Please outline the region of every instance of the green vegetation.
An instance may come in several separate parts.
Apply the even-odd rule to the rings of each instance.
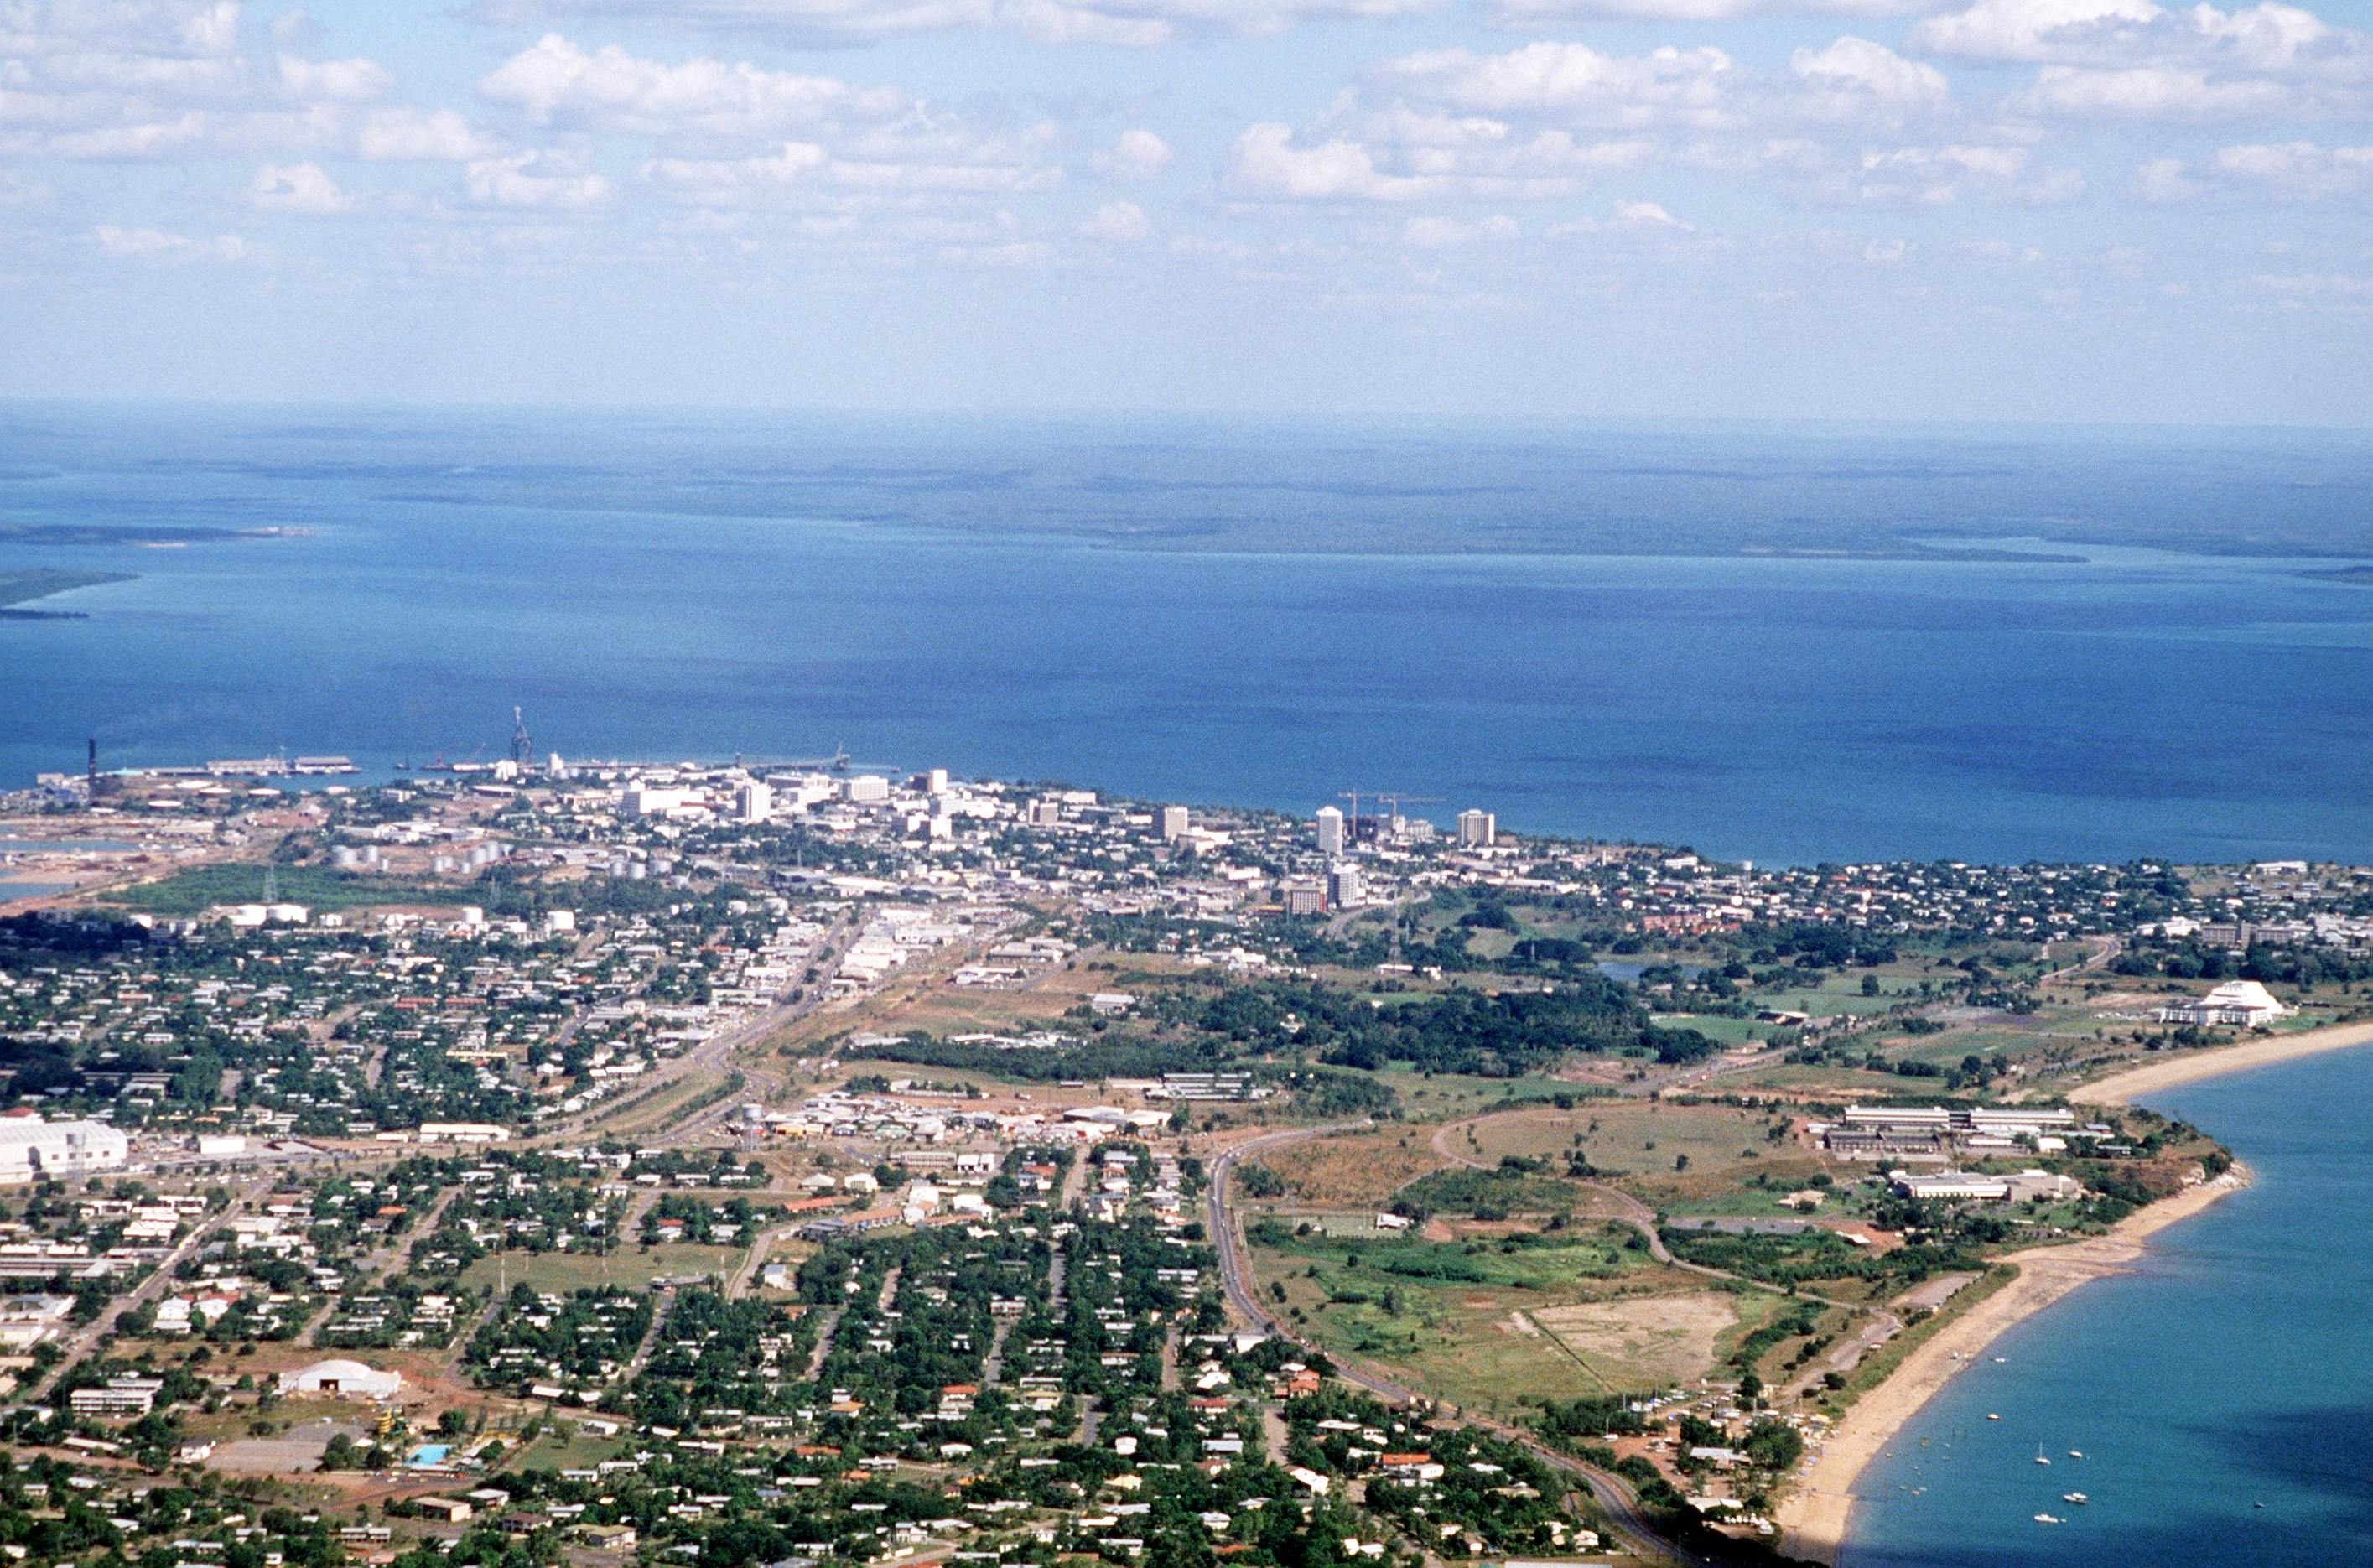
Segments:
[[[317,911],[338,911],[376,906],[460,903],[465,896],[460,889],[427,882],[374,874],[353,874],[318,867],[279,866],[272,871],[275,901],[300,904]],[[262,902],[267,872],[260,865],[218,864],[187,869],[154,882],[104,895],[105,901],[144,913],[187,919],[220,906]]]

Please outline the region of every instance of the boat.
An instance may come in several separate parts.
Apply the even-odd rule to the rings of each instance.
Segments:
[[[2048,1468],[2052,1462],[2045,1454],[2040,1444],[2035,1459],[2037,1465]]]
[[[2006,1363],[2006,1358],[1999,1355],[1993,1358],[1995,1364],[2003,1364]]]
[[[2057,1525],[2064,1522],[2060,1518],[2048,1513],[2039,1513],[2032,1516],[2037,1523],[2047,1525]]]
[[[2063,1494],[2063,1502],[2079,1505],[2088,1504],[2089,1500],[2088,1496],[2081,1492],[2071,1492]]]
[[[1998,1413],[1992,1412],[1988,1412],[1986,1419],[1990,1422],[1998,1422],[2002,1419]]]
[[[2068,1457],[2074,1459],[2082,1460],[2085,1457],[2082,1451],[2071,1448],[2068,1452]]]

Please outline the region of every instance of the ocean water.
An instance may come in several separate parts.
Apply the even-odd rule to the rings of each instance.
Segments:
[[[2357,1049],[2197,1084],[2152,1099],[2154,1107],[2196,1123],[2235,1149],[2257,1172],[2254,1186],[2161,1233],[2133,1272],[2091,1284],[2012,1330],[1927,1406],[1862,1479],[1844,1568],[2319,1568],[2373,1562],[2373,1134],[2362,1109],[2373,1095],[2373,1049]],[[2086,1492],[2087,1506],[2063,1504],[2067,1491]],[[2035,1523],[2040,1511],[2065,1518],[2058,1527]],[[2039,1444],[2054,1463],[2033,1464]]]
[[[399,763],[502,755],[519,703],[539,748],[572,756],[819,756],[844,743],[860,763],[1079,781],[1143,796],[1312,811],[1346,790],[1406,791],[1436,819],[1479,805],[1514,828],[1665,840],[1759,860],[2373,857],[2373,586],[2313,575],[2373,554],[2373,450],[2361,439],[1677,429],[1494,432],[1213,425],[99,411],[0,407],[0,563],[138,573],[44,603],[86,620],[0,621],[0,781],[80,766],[88,735],[110,765],[179,763],[228,755],[345,753],[382,777]],[[1741,556],[1738,549],[1879,552],[1916,558]],[[240,540],[223,531],[268,527],[304,535]]]

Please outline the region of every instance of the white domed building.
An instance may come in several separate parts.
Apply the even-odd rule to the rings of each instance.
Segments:
[[[2160,1006],[2153,1013],[2157,1021],[2169,1024],[2263,1026],[2293,1011],[2278,1001],[2261,982],[2250,980],[2232,980],[2218,985],[2204,997]]]
[[[357,1361],[334,1358],[315,1363],[298,1370],[280,1374],[277,1384],[280,1394],[349,1396],[383,1400],[394,1398],[403,1384],[400,1373],[378,1370]]]

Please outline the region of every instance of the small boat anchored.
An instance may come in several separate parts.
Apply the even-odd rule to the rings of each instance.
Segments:
[[[2040,1466],[2050,1468],[2052,1462],[2045,1454],[2040,1444],[2035,1458],[2035,1463]]]
[[[2066,1503],[2078,1505],[2083,1505],[2090,1503],[2087,1495],[2081,1492],[2071,1492],[2063,1494],[2063,1500]]]
[[[2035,1522],[2045,1525],[2058,1525],[2063,1522],[2061,1518],[2047,1513],[2039,1513],[2033,1515]]]

